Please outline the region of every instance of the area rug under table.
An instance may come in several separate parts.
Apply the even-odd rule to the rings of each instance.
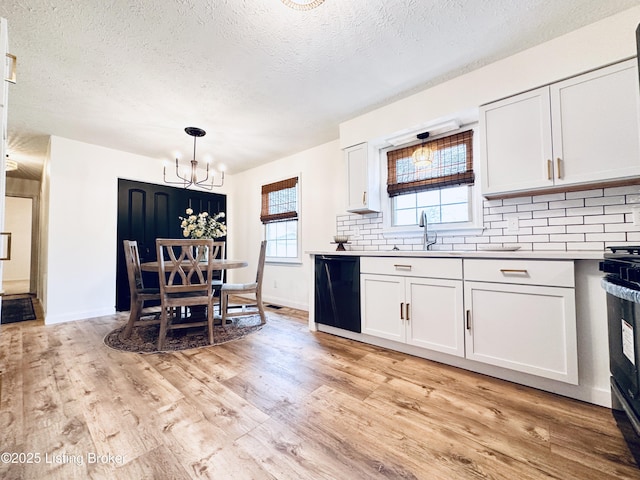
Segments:
[[[24,298],[4,298],[2,301],[2,305],[0,323],[5,324],[37,319],[35,313],[32,300],[29,296]]]
[[[135,326],[129,338],[125,339],[122,335],[125,324],[107,334],[104,339],[105,345],[117,350],[140,353],[158,353],[157,344],[159,329],[158,325]],[[240,339],[261,329],[259,314],[245,317],[237,317],[234,322],[226,325],[214,325],[214,345],[217,345]],[[210,346],[206,329],[198,327],[168,331],[163,351],[175,351]]]

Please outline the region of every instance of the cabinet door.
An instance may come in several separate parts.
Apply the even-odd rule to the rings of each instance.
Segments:
[[[545,87],[484,106],[480,108],[482,164],[482,194],[500,193],[553,186],[552,173],[549,168],[552,157],[549,88]]]
[[[568,288],[474,282],[465,282],[465,307],[470,313],[466,327],[466,358],[510,369],[578,385],[576,322],[574,289]]]
[[[404,278],[395,276],[361,274],[361,297],[362,333],[384,338],[400,342],[405,342],[405,320],[400,317],[404,317]]]
[[[348,203],[347,210],[356,212],[367,209],[368,182],[367,159],[367,144],[360,144],[345,149],[345,156],[347,165],[348,185]]]
[[[601,181],[640,175],[640,141],[639,96],[637,63],[634,59],[551,85],[551,98],[554,156],[556,185]]]
[[[405,278],[406,285],[405,289],[407,304],[406,311],[407,343],[417,346],[462,357],[464,356],[463,294],[462,281],[458,280],[427,279],[421,278]]]

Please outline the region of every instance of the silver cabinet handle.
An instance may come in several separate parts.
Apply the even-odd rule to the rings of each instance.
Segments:
[[[553,169],[552,164],[552,160],[548,159],[550,160],[547,160],[547,170],[548,180],[552,180]]]
[[[394,268],[399,269],[406,269],[410,270],[412,269],[412,265],[400,264],[394,264]]]
[[[529,272],[525,269],[500,269],[500,272],[504,274],[526,274]]]
[[[471,312],[470,310],[466,310],[466,329],[469,330],[470,330],[471,326]]]
[[[404,320],[404,303],[401,303],[400,306],[400,319],[403,320]]]
[[[406,314],[406,320],[409,321],[410,319],[410,303],[407,303],[406,306],[405,310]]]

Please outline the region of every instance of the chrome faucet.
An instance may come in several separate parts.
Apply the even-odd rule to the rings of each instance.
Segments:
[[[423,210],[420,215],[419,226],[423,228],[423,250],[429,250],[431,245],[435,244],[437,240],[437,232],[434,232],[433,240],[429,240],[428,228],[428,224],[426,212]]]

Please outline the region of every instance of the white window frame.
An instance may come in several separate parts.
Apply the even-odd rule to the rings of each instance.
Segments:
[[[297,251],[297,257],[291,257],[265,256],[265,263],[274,264],[302,264],[302,255],[301,251],[302,247],[301,236],[301,229],[302,213],[301,202],[302,176],[300,172],[296,174],[288,175],[266,182],[260,184],[262,185],[269,184],[295,177],[299,178],[298,179],[296,187],[296,202],[297,220],[287,220],[290,221],[295,221],[297,225],[296,231]],[[267,241],[267,223],[263,223],[263,239]],[[269,222],[273,224],[278,222]]]
[[[440,138],[456,134],[460,131],[473,130],[473,165],[475,177],[474,185],[470,186],[471,190],[469,197],[471,204],[469,209],[471,220],[467,222],[459,222],[447,224],[429,224],[429,231],[452,235],[480,235],[484,229],[483,222],[483,199],[481,193],[480,163],[479,158],[481,154],[479,142],[479,127],[477,122],[465,125],[456,131],[451,131],[429,138],[434,140]],[[393,216],[392,199],[387,193],[387,181],[388,177],[387,162],[387,152],[404,146],[419,145],[421,140],[418,140],[401,145],[390,146],[385,140],[379,144],[378,151],[380,157],[381,207],[383,222],[383,236],[390,238],[408,238],[422,235],[423,229],[417,225],[413,226],[392,226],[392,220]],[[422,131],[417,129],[416,134]]]

